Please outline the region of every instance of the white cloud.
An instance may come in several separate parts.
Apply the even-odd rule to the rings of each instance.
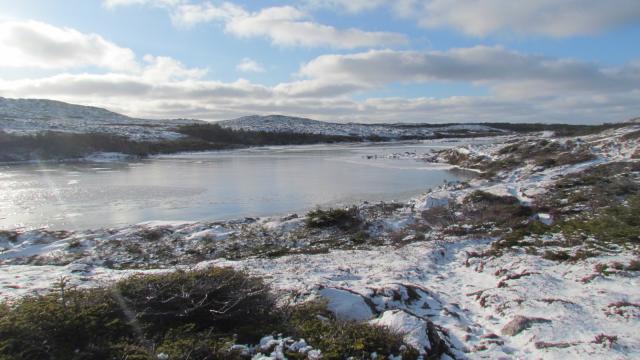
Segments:
[[[75,30],[32,21],[0,23],[0,67],[9,69],[27,67],[65,70],[65,74],[10,80],[0,79],[0,96],[50,98],[75,103],[107,107],[134,116],[165,117],[192,117],[217,120],[255,113],[282,113],[338,121],[390,122],[505,121],[566,121],[595,122],[620,120],[640,115],[640,62],[613,68],[606,68],[594,63],[529,55],[497,47],[476,47],[426,52],[410,51],[376,50],[344,55],[326,55],[318,57],[301,66],[298,80],[267,86],[240,79],[229,83],[206,79],[207,69],[191,68],[170,57],[146,55],[138,62],[134,53],[94,34],[84,34]],[[413,98],[367,98],[367,91],[397,83],[423,83],[427,91],[431,82],[458,82],[483,86],[490,91],[486,96],[452,96],[444,98],[417,97]],[[73,73],[92,67],[106,69],[107,73]],[[231,7],[222,12],[224,18],[233,19],[237,8]],[[285,12],[270,17],[290,19],[291,15]],[[245,59],[244,64],[251,64],[252,59]],[[355,100],[354,93],[365,100]]]
[[[178,5],[185,2],[185,0],[103,0],[103,5],[108,8],[113,8],[126,6],[139,5],[150,5],[162,7],[168,6],[169,7]]]
[[[181,5],[175,8],[172,14],[173,23],[183,26],[191,26],[205,22],[223,22],[225,31],[241,38],[262,37],[269,38],[274,44],[284,46],[303,46],[312,47],[323,46],[348,49],[364,47],[376,47],[408,44],[407,38],[402,34],[387,32],[369,32],[354,28],[340,29],[310,21],[308,14],[299,9],[289,6],[271,7],[263,9],[257,12],[249,12],[238,6],[231,3],[226,2],[218,6],[209,3]]]
[[[498,47],[475,46],[477,47],[425,52],[382,50],[374,50],[362,53],[343,55],[326,55],[318,57],[301,67],[300,74],[309,78],[320,84],[351,84],[352,88],[369,89],[384,86],[393,83],[426,83],[434,81],[445,81],[471,83],[490,87],[502,96],[512,96],[527,97],[570,91],[578,93],[626,91],[640,89],[640,67],[632,65],[613,69],[602,68],[596,64],[572,60],[549,58],[523,54]],[[312,82],[299,82],[299,87],[308,88]]]
[[[606,94],[550,96],[545,98],[520,99],[506,98],[498,95],[482,96],[454,96],[443,98],[398,98],[392,97],[357,100],[342,96],[326,97],[298,97],[292,96],[275,87],[267,87],[240,80],[229,83],[200,80],[156,81],[133,75],[111,74],[63,74],[43,79],[26,79],[11,81],[0,80],[0,95],[12,97],[42,97],[82,104],[100,106],[134,116],[163,118],[186,117],[214,120],[219,120],[252,114],[267,114],[278,113],[316,118],[331,121],[392,122],[475,122],[509,121],[514,122],[564,122],[597,123],[604,121],[619,121],[640,115],[639,90]]]
[[[350,13],[359,13],[359,12],[372,10],[386,4],[388,0],[307,0],[307,5],[313,8],[331,8],[337,10],[345,10]]]
[[[597,33],[629,24],[640,24],[640,0],[530,0],[524,1],[502,0],[375,0],[370,2],[359,0],[310,0],[311,4],[331,8],[340,8],[353,12],[361,11],[383,6],[393,9],[398,16],[413,19],[426,28],[450,27],[471,36],[485,36],[500,32],[528,35],[542,35],[556,37],[564,37]]]
[[[173,59],[147,56],[145,68],[134,74],[64,74],[40,79],[0,80],[0,95],[14,97],[43,97],[83,104],[102,106],[134,116],[166,117],[192,117],[213,120],[219,120],[250,114],[281,113],[334,121],[393,122],[474,122],[481,121],[548,122],[587,122],[618,121],[640,115],[640,86],[638,66],[633,64],[615,69],[602,69],[590,64],[528,56],[497,48],[480,47],[440,53],[410,53],[382,51],[350,55],[336,55],[320,57],[302,67],[301,72],[310,78],[269,87],[241,79],[229,83],[204,80],[205,69],[188,69]],[[399,81],[410,82],[450,81],[485,82],[495,91],[486,96],[453,96],[442,98],[417,97],[413,98],[387,97],[356,100],[351,97],[353,93]],[[626,83],[613,86],[611,79],[630,78]],[[583,82],[574,82],[573,77],[585,76]],[[535,91],[541,84],[545,85],[544,91]],[[493,65],[498,57],[504,60]]]
[[[200,23],[215,22],[221,21],[225,22],[237,17],[248,16],[248,13],[241,7],[229,2],[225,2],[217,6],[211,3],[193,4],[185,4],[175,7],[172,11],[171,17],[174,24],[186,27],[193,26]]]
[[[169,57],[147,55],[143,58],[148,64],[144,69],[142,73],[142,77],[149,80],[156,81],[189,80],[193,80],[203,78],[209,70],[196,68],[192,69],[187,68],[180,62]]]
[[[122,71],[134,71],[138,69],[134,52],[129,49],[118,46],[96,34],[85,34],[71,28],[59,27],[36,21],[8,21],[0,24],[0,67],[19,68],[63,69],[93,66],[108,69]]]
[[[252,59],[248,58],[243,58],[240,63],[236,66],[236,69],[243,72],[264,72],[265,70],[263,66],[259,63]]]
[[[547,0],[525,1],[499,0],[432,0],[424,8],[422,14],[427,15],[420,20],[420,24],[427,27],[450,26],[470,35],[483,36],[500,31],[514,31],[521,34],[537,34],[561,37],[595,33],[615,27],[640,22],[640,2],[636,0]]]

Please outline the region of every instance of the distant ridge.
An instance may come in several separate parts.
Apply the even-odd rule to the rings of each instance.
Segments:
[[[99,132],[121,135],[140,140],[148,140],[171,139],[181,136],[170,130],[177,125],[200,122],[196,120],[177,119],[173,120],[154,120],[134,118],[127,116],[98,107],[78,105],[59,101],[43,99],[12,99],[0,97],[0,130],[11,133],[26,134],[44,131],[56,131],[80,133]]]
[[[350,136],[367,137],[404,138],[419,138],[436,137],[449,135],[454,136],[494,133],[500,133],[504,131],[485,125],[469,124],[371,124],[326,122],[306,118],[281,115],[252,115],[218,122],[219,125],[236,130],[278,132],[312,133],[316,134]]]

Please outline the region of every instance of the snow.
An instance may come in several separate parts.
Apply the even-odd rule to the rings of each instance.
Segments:
[[[201,241],[206,239],[211,240],[223,240],[236,232],[230,231],[219,225],[215,225],[213,228],[195,232],[187,236],[186,239],[190,241]]]
[[[361,295],[352,293],[348,291],[332,288],[324,288],[317,293],[322,297],[328,300],[328,309],[336,315],[339,319],[346,320],[352,320],[359,321],[368,320],[373,317],[373,313]]]
[[[369,322],[371,324],[379,326],[384,326],[396,332],[403,333],[405,342],[423,353],[431,349],[431,345],[427,336],[427,326],[426,322],[402,310],[390,310],[384,312],[380,317]]]
[[[284,354],[285,350],[291,352],[307,355],[307,359],[312,360],[317,360],[322,358],[322,354],[320,350],[314,349],[305,342],[304,338],[297,341],[289,337],[285,338],[281,338],[272,336],[266,336],[261,339],[258,347],[260,352],[251,358],[255,360],[259,359],[262,360],[282,360],[286,359]],[[251,349],[247,348],[246,353],[251,353]],[[269,355],[265,355],[264,353],[269,353]]]
[[[517,249],[499,256],[470,256],[488,250],[494,238],[483,236],[459,237],[425,230],[426,240],[401,245],[392,244],[311,254],[297,253],[273,258],[256,256],[233,260],[219,258],[205,260],[195,267],[228,266],[261,276],[277,291],[294,292],[308,298],[326,298],[331,311],[343,319],[365,321],[397,330],[406,335],[406,341],[424,351],[433,345],[428,336],[429,324],[434,324],[451,348],[450,358],[540,358],[549,359],[612,358],[627,359],[640,358],[640,304],[640,274],[636,271],[620,270],[605,274],[595,270],[600,264],[629,263],[638,257],[630,251],[616,250],[575,262],[553,262]],[[208,238],[223,243],[248,229],[247,241],[255,241],[262,232],[273,232],[274,238],[283,242],[294,232],[303,230],[304,217],[288,216],[243,222],[202,223],[198,222],[149,222],[128,227],[83,233],[57,234],[36,231],[20,233],[15,240],[0,232],[0,265],[0,287],[0,296],[9,299],[49,289],[51,284],[63,277],[81,287],[95,286],[139,272],[169,271],[171,267],[143,270],[112,270],[92,259],[94,247],[105,241],[133,239],[142,230],[165,229],[180,238],[198,244]],[[531,202],[535,195],[545,192],[562,175],[582,171],[599,164],[616,161],[638,161],[632,157],[638,150],[638,140],[621,141],[621,136],[640,129],[636,124],[581,138],[582,143],[589,145],[598,159],[578,164],[540,169],[528,164],[501,174],[499,183],[475,178],[466,187],[450,184],[426,193],[380,220],[381,231],[403,231],[412,227],[422,210],[462,200],[469,193],[476,190],[517,197],[523,203]],[[82,249],[91,255],[62,265],[7,265],[11,259],[40,254],[42,263],[68,253],[68,243],[80,239]],[[277,359],[285,347],[305,350],[309,358],[321,356],[300,340],[273,337],[264,339],[260,346],[274,347],[262,358]],[[469,156],[494,157],[501,144],[467,148]],[[548,213],[536,213],[538,220],[551,224],[554,218]],[[601,344],[602,335],[618,337],[613,344]],[[518,325],[518,331],[502,331],[509,323]],[[562,240],[557,238],[542,239],[552,245]]]
[[[284,233],[289,232],[300,227],[304,224],[304,219],[300,218],[290,218],[286,217],[283,219],[269,219],[269,221],[264,222],[263,227],[267,230]]]
[[[553,220],[550,214],[544,213],[540,213],[536,214],[536,219],[545,224],[545,225],[549,225],[553,224]]]

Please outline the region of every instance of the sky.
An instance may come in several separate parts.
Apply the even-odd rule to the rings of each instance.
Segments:
[[[340,122],[533,122],[596,123],[621,121],[640,116],[640,0],[301,0],[297,1],[129,0],[0,0],[0,96],[15,98],[45,98],[105,108],[131,116],[149,118],[194,118],[215,121],[256,114],[281,114]]]

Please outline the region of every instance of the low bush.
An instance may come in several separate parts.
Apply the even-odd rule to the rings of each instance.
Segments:
[[[224,144],[232,144],[256,146],[271,145],[292,145],[309,144],[364,141],[363,137],[349,136],[329,135],[308,133],[280,132],[256,131],[234,130],[229,128],[225,128],[217,124],[192,124],[178,127],[176,131],[185,135],[208,142]]]
[[[532,215],[533,211],[530,207],[521,205],[516,197],[510,196],[501,196],[482,191],[475,191],[465,197],[461,211],[463,215],[463,222],[477,226],[481,226],[491,223],[501,228],[511,228],[518,227]]]
[[[383,327],[377,327],[362,323],[335,320],[324,303],[315,301],[298,306],[292,313],[290,322],[297,336],[306,339],[309,343],[323,350],[323,359],[344,359],[348,358],[369,359],[374,352],[379,355],[386,354],[402,355],[402,359],[417,359],[419,354],[415,349],[404,344],[402,334],[394,333]]]
[[[417,358],[417,352],[403,343],[402,336],[385,328],[361,323],[339,321],[328,311],[324,303],[314,302],[288,307],[276,306],[275,297],[261,279],[227,268],[212,268],[198,271],[178,271],[164,274],[136,275],[108,287],[89,289],[78,289],[61,280],[48,295],[25,297],[11,304],[0,303],[0,359],[71,359],[115,359],[154,360],[162,353],[168,355],[169,359],[243,359],[247,357],[232,349],[233,344],[256,344],[261,337],[280,333],[296,338],[304,338],[313,348],[321,350],[325,359],[368,358],[375,352],[380,356],[399,355],[406,359]],[[301,354],[287,354],[292,359],[300,358]]]
[[[252,342],[281,326],[280,314],[275,308],[273,297],[261,280],[224,267],[199,271],[181,271],[160,275],[138,275],[117,283],[111,287],[83,290],[70,287],[62,280],[49,295],[25,297],[12,305],[3,305],[0,316],[0,358],[15,359],[108,359],[119,358],[152,359],[157,349],[192,349],[203,356],[197,358],[217,358],[214,354],[229,350],[225,346],[235,334],[238,340]],[[176,359],[183,358],[176,354]]]
[[[571,255],[568,252],[564,251],[558,251],[546,250],[542,256],[542,258],[549,260],[556,261],[567,261],[571,259]]]
[[[122,136],[105,133],[89,133],[83,134],[49,131],[31,135],[18,135],[8,134],[0,131],[0,162],[61,159],[80,158],[96,152],[117,152],[137,156],[184,151],[200,151],[226,149],[232,147],[228,144],[212,143],[197,139],[183,139],[160,141],[138,141]]]
[[[331,208],[326,210],[320,209],[316,209],[309,212],[305,220],[306,226],[312,228],[321,228],[332,227],[334,226],[344,230],[356,229],[362,222],[358,216],[357,209],[353,207],[348,209],[337,209]]]
[[[506,234],[499,240],[494,242],[492,246],[494,250],[500,250],[522,245],[522,241],[525,237],[532,236],[542,235],[550,231],[550,227],[539,221],[535,220],[531,220],[514,228],[512,231]]]

